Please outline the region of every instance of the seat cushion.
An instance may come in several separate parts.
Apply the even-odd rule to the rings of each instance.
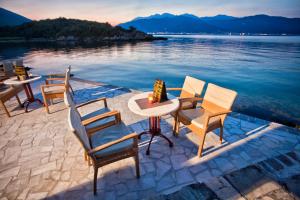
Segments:
[[[98,115],[103,114],[110,111],[110,110],[111,109],[103,107],[105,108],[102,108],[95,111],[91,112],[87,114],[83,114],[85,113],[84,112],[80,112],[80,113],[84,113],[81,115],[81,119],[82,121]],[[108,122],[116,120],[115,119],[115,117],[110,117],[100,120],[97,121],[90,124],[86,125],[87,130],[88,129],[100,126]]]
[[[182,103],[181,108],[182,110],[191,109],[193,108],[193,103],[189,101],[184,102]],[[175,111],[173,112],[169,113],[174,117],[176,113]]]
[[[4,99],[4,101],[5,101],[16,95],[23,90],[23,88],[20,84],[20,86],[13,86],[1,85],[0,88],[0,99]]]
[[[187,102],[183,102],[181,106],[181,109],[185,110],[186,109],[192,109],[193,107],[193,103],[192,102],[186,101]]]
[[[92,148],[96,148],[96,147],[121,138],[130,133],[129,129],[126,126],[123,122],[121,123],[102,130],[98,131],[92,135],[91,140],[91,142]],[[97,158],[99,158],[115,153],[121,152],[127,149],[129,149],[133,147],[133,139],[130,139],[112,146],[100,151],[95,154]]]
[[[8,93],[13,91],[13,88],[3,84],[0,84],[0,97],[3,96]]]
[[[63,86],[52,86],[50,87],[45,87],[44,90],[45,93],[49,94],[64,93],[65,89],[65,87]]]
[[[186,125],[189,124],[193,124],[198,127],[202,129],[204,128],[204,123],[207,116],[212,113],[204,109],[189,109],[187,110],[182,110],[178,113],[180,117],[182,123]],[[209,126],[210,126],[222,123],[221,122],[221,118],[218,116],[210,118],[208,125]]]

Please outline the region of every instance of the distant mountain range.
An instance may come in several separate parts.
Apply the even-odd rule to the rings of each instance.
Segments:
[[[279,35],[283,34],[292,35],[300,35],[300,18],[290,18],[273,16],[263,15],[258,15],[243,17],[236,17],[224,15],[219,15],[212,17],[200,17],[190,14],[175,15],[168,13],[163,14],[156,14],[146,17],[138,17],[126,23],[118,24],[123,28],[128,29],[132,26],[141,31],[149,33],[173,33],[178,34],[180,33],[185,34],[191,33],[224,34],[270,34]],[[25,17],[0,7],[0,27],[11,26],[11,27],[21,25],[25,23],[31,22],[31,20]]]
[[[157,14],[146,17],[138,17],[128,22],[120,24],[118,25],[124,28],[134,27],[139,30],[150,33],[197,33],[220,34],[230,34],[228,33],[237,34],[277,34],[300,35],[300,18],[290,18],[273,16],[263,15],[258,15],[243,17],[236,17],[224,15],[219,15],[212,17],[200,17],[190,14],[175,15],[168,13]]]
[[[31,20],[23,16],[17,14],[13,12],[12,12],[0,7],[0,27],[5,26],[13,26],[20,25],[24,23],[30,22]]]

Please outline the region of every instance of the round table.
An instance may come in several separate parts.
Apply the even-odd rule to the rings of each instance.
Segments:
[[[141,133],[140,132],[139,137],[140,139],[142,135],[146,134],[150,134],[152,136],[151,137],[146,153],[148,156],[150,153],[150,148],[153,138],[156,136],[163,138],[168,141],[170,147],[174,146],[173,145],[173,144],[166,136],[161,133],[160,124],[160,120],[161,116],[166,115],[178,109],[179,107],[179,100],[175,97],[169,94],[168,95],[169,100],[165,102],[152,104],[148,103],[148,95],[152,93],[153,92],[143,92],[145,93],[138,94],[130,98],[128,102],[128,106],[130,110],[136,114],[147,117],[149,117],[149,130]]]
[[[11,78],[4,81],[4,84],[9,85],[18,85],[22,84],[24,88],[27,98],[27,100],[22,104],[25,108],[25,112],[29,111],[28,110],[28,106],[32,103],[36,101],[43,105],[44,105],[41,100],[34,97],[30,84],[30,83],[38,80],[41,79],[41,76],[33,75],[34,76],[30,76],[28,79],[24,80],[18,80],[18,78],[16,76]]]

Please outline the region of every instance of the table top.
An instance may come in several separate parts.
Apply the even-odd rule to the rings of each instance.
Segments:
[[[145,92],[134,96],[129,99],[128,104],[129,109],[136,114],[143,116],[149,117],[153,117],[162,116],[170,113],[178,109],[179,105],[179,100],[175,97],[172,95],[168,94],[168,96],[170,103],[156,106],[151,108],[141,109],[136,100],[147,98],[150,93],[152,93],[152,91],[150,92]]]
[[[42,78],[40,77],[42,76],[34,75],[29,78],[30,79],[22,80],[22,81],[17,79],[17,76],[10,78],[4,81],[3,83],[7,85],[16,85],[28,83],[33,82]]]

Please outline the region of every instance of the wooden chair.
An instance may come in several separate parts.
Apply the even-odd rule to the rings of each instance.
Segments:
[[[48,101],[49,99],[52,103],[52,99],[59,98],[63,99],[64,97],[64,92],[68,90],[69,88],[70,70],[71,70],[69,66],[66,70],[66,74],[64,78],[63,77],[64,83],[62,83],[50,84],[49,81],[52,81],[57,80],[57,78],[50,78],[46,79],[46,85],[41,85],[41,90],[44,101],[45,108],[48,114],[49,114]],[[63,80],[61,79],[59,79],[59,80]]]
[[[15,76],[13,63],[11,62],[4,62],[0,67],[0,79],[1,79],[0,81],[3,80],[7,79],[13,76]]]
[[[138,146],[138,135],[134,133],[129,134],[128,128],[125,125],[121,120],[120,112],[110,113],[110,116],[114,116],[114,120],[112,122],[115,126],[102,126],[95,129],[88,129],[84,126],[97,121],[103,119],[103,115],[96,116],[88,120],[82,121],[81,117],[76,108],[71,106],[69,109],[69,125],[72,131],[76,136],[80,142],[83,147],[85,151],[92,161],[92,164],[94,168],[94,195],[98,194],[97,193],[97,180],[98,168],[103,166],[126,158],[133,157],[135,158],[136,174],[139,179],[140,173],[139,169]]]
[[[5,80],[7,78],[4,70],[4,66],[1,62],[0,67],[0,81]]]
[[[71,107],[76,108],[76,109],[80,115],[81,119],[81,120],[87,129],[97,131],[100,127],[100,130],[105,123],[106,125],[104,126],[111,126],[116,124],[113,122],[113,117],[116,113],[120,113],[118,111],[108,108],[107,101],[105,97],[96,99],[76,105],[75,104],[71,95],[67,90],[64,94],[64,101],[67,107]],[[94,110],[86,114],[81,114],[79,110],[79,109],[84,108],[84,107],[97,102],[103,102],[103,107],[94,109]],[[92,123],[86,123],[93,119],[95,118],[100,119]],[[100,121],[101,115],[102,119]]]
[[[231,112],[231,108],[234,102],[237,95],[235,91],[224,88],[210,83],[208,86],[200,108],[184,110],[179,110],[176,114],[174,131],[175,130],[178,135],[180,122],[186,126],[200,137],[200,142],[198,151],[197,155],[201,158],[204,143],[206,134],[207,133],[215,129],[220,128],[220,141],[222,144],[223,131],[224,121],[227,115],[227,114]],[[194,102],[194,98],[187,98],[180,102],[180,104],[186,101]]]
[[[12,87],[12,86],[9,87],[1,86],[1,82],[0,84],[0,103],[4,109],[8,117],[12,117],[11,116],[6,106],[5,107],[5,102],[9,100],[13,97],[16,97],[17,100],[19,105],[22,107],[24,107],[23,106],[17,94],[23,90],[23,87],[21,86],[16,86]]]
[[[167,88],[168,91],[180,91],[179,101],[181,101],[180,107],[179,106],[178,110],[182,110],[196,108],[197,104],[199,101],[200,100],[196,98],[199,97],[200,97],[204,88],[205,84],[205,82],[201,80],[188,76],[186,76],[185,79],[184,83],[182,88]],[[172,112],[171,115],[172,116],[174,117],[174,123],[173,127],[175,128],[176,127],[175,124],[176,120],[175,119],[177,111],[176,112]],[[186,98],[194,98],[189,101],[182,101],[182,100]],[[173,129],[173,135],[176,136],[177,136],[176,131],[177,130]]]
[[[54,74],[47,74],[46,77],[45,83],[48,84],[54,83],[52,82],[54,81],[64,81],[66,76],[64,75],[66,74],[56,74],[52,73]],[[69,82],[69,87],[73,95],[74,95],[74,91],[70,83]],[[70,73],[70,77],[74,76]],[[70,71],[71,71],[71,66],[69,66]]]
[[[205,85],[205,82],[201,80],[188,76],[186,76],[185,79],[184,83],[182,88],[167,88],[168,91],[181,91],[179,98],[181,99],[185,98],[198,97],[202,94],[203,89]],[[197,104],[197,101],[191,102],[193,101],[185,101],[183,102],[182,103],[180,109],[188,109],[195,108]]]

